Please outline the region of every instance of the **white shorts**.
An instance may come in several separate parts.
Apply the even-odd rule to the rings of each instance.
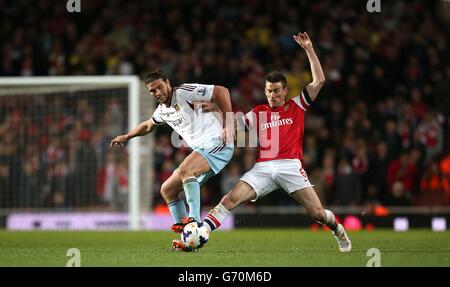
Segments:
[[[280,160],[274,160],[256,163],[252,169],[244,174],[240,179],[241,180],[247,183],[253,188],[257,195],[253,202],[277,189],[282,188],[289,194],[301,189],[308,187],[312,187],[307,175],[302,166],[300,160],[296,159],[282,159]]]

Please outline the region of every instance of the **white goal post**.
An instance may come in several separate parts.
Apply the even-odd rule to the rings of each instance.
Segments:
[[[140,121],[139,115],[140,81],[137,76],[52,76],[22,77],[0,77],[0,90],[4,90],[9,86],[19,87],[42,86],[80,85],[115,85],[128,87],[128,125],[129,129],[136,127]],[[139,137],[129,142],[129,155],[128,159],[129,163],[128,184],[129,195],[128,208],[129,229],[134,230],[139,230],[140,226],[140,200],[139,196],[140,190],[139,169],[140,141]]]

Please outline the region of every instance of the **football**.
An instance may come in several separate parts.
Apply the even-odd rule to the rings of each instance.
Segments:
[[[207,243],[209,236],[209,230],[205,227],[203,223],[195,222],[191,222],[184,227],[181,235],[181,239],[186,245],[196,249],[203,247],[205,243]]]

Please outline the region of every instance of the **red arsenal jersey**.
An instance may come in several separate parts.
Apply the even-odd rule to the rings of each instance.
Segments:
[[[272,109],[268,104],[258,105],[245,115],[245,123],[246,127],[249,131],[250,137],[257,135],[258,143],[258,149],[257,162],[260,162],[279,159],[302,159],[303,155],[303,147],[304,121],[305,113],[312,103],[312,102],[305,88],[301,94],[286,102],[284,106]]]

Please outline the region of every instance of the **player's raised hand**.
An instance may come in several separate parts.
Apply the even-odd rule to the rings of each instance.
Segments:
[[[308,50],[313,49],[312,43],[307,33],[306,32],[302,33],[299,32],[297,35],[293,35],[294,40],[305,50]]]
[[[119,135],[111,141],[110,145],[110,149],[114,147],[114,145],[116,145],[122,148],[126,145],[125,144],[128,140],[126,135]]]

